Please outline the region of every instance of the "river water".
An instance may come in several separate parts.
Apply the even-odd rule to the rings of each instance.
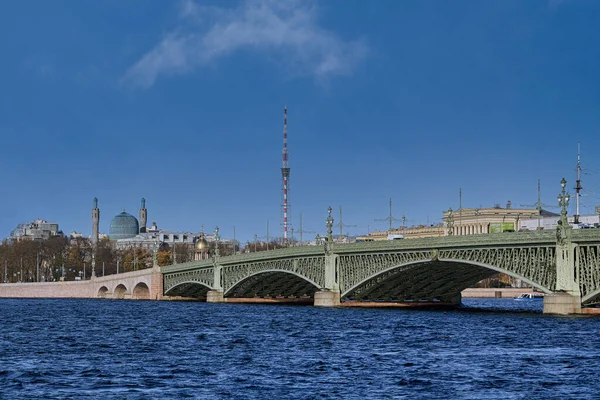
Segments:
[[[0,399],[344,399],[596,399],[600,398],[600,319],[596,317],[558,317],[543,315],[541,302],[518,302],[507,299],[463,299],[463,309],[449,311],[345,308],[328,309],[300,306],[66,299],[0,299]]]

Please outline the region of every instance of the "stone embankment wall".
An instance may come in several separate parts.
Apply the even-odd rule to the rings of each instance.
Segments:
[[[91,298],[98,297],[98,287],[106,283],[110,282],[110,277],[98,278],[92,281],[59,282],[37,283],[22,283],[0,284],[0,297],[9,298]],[[469,288],[462,292],[462,298],[513,298],[518,296],[522,293],[530,293],[534,291],[529,288]],[[161,298],[162,291],[159,276],[153,276],[152,283],[148,282],[151,295],[150,298],[157,299]],[[231,302],[236,302],[236,299],[227,299]],[[126,282],[128,281],[121,275],[121,279]],[[135,275],[143,276],[139,272]]]
[[[116,275],[108,275],[104,277],[95,277],[89,280],[81,281],[35,283],[20,283],[0,284],[0,298],[92,298],[149,299],[159,300],[163,298],[162,275],[157,267],[148,269],[128,272]]]
[[[92,286],[89,281],[70,281],[68,282],[27,283],[18,283],[0,284],[0,297],[7,298],[86,298],[95,297],[92,293]]]
[[[535,291],[530,288],[469,288],[462,291],[462,298],[513,298],[518,296],[523,293],[532,293]]]

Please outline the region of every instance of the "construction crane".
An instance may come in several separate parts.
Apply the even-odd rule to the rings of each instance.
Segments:
[[[343,215],[342,206],[340,206],[340,218],[339,223],[335,226],[338,226],[340,230],[340,234],[339,239],[342,240],[343,234],[343,230],[344,228],[348,228],[357,227],[357,225],[349,225],[343,224]]]
[[[537,230],[541,230],[540,221],[541,223],[541,215],[542,207],[549,208],[558,208],[557,206],[553,206],[545,204],[541,202],[541,189],[540,180],[538,179],[537,191],[538,195],[536,204],[530,205],[524,205],[522,204],[519,206],[524,207],[533,207],[538,211],[538,215],[537,219],[538,221],[538,225]]]
[[[392,230],[392,226],[393,222],[399,221],[399,220],[393,217],[393,210],[392,212],[393,207],[393,203],[392,198],[390,198],[389,203],[389,215],[387,218],[381,219],[376,219],[373,221],[379,222],[383,222],[388,221],[389,223],[389,232],[393,231]]]

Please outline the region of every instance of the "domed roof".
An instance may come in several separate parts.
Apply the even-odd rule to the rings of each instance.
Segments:
[[[209,244],[205,238],[205,236],[203,232],[195,245],[195,248],[197,252],[204,252],[208,251],[209,247]]]
[[[110,225],[109,234],[109,239],[114,240],[129,238],[134,237],[139,233],[139,224],[137,219],[133,216],[129,214],[124,211],[113,218]]]

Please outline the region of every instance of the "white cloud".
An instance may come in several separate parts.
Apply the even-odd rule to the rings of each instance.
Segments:
[[[358,62],[366,56],[367,46],[362,40],[352,41],[345,41],[333,33],[319,27],[316,20],[317,14],[315,3],[299,0],[282,1],[272,0],[247,0],[238,7],[233,9],[203,7],[190,0],[186,0],[180,3],[180,21],[178,27],[164,36],[162,40],[127,71],[124,80],[143,87],[151,87],[160,75],[181,74],[215,61],[242,49],[248,49],[261,52],[268,52],[279,55],[278,59],[285,60],[284,67],[295,74],[315,76],[319,80],[335,75],[349,74]]]

